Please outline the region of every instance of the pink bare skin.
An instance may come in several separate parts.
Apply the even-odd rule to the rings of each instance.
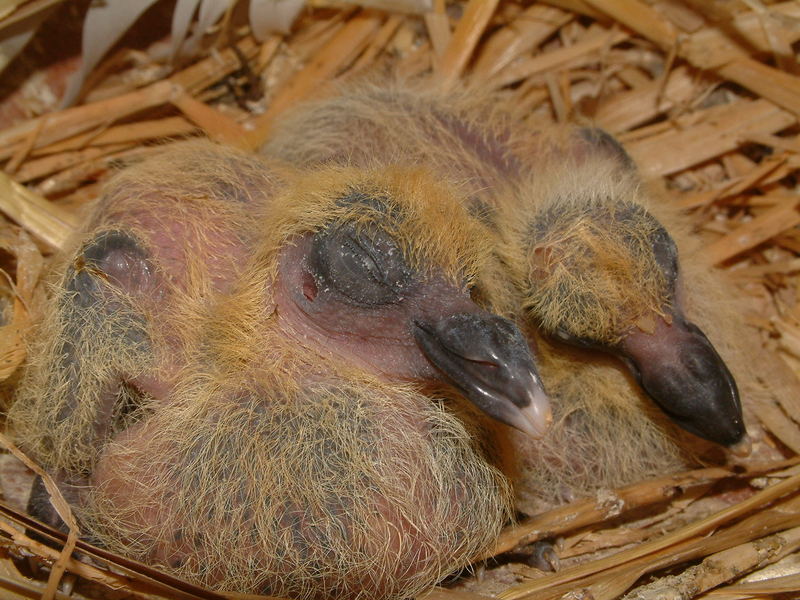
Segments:
[[[279,257],[279,274],[274,291],[278,323],[287,336],[330,357],[344,358],[351,364],[390,380],[411,381],[432,381],[453,385],[464,393],[484,412],[535,437],[541,437],[550,421],[549,408],[526,343],[520,332],[508,321],[479,308],[472,300],[465,285],[458,285],[435,273],[420,273],[410,269],[398,258],[390,265],[395,249],[390,240],[378,239],[374,265],[369,257],[369,267],[386,271],[389,282],[370,283],[363,289],[337,290],[336,275],[324,275],[325,267],[315,264],[314,237],[309,234],[292,241]]]

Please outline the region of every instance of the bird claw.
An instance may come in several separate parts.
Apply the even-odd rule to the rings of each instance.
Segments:
[[[545,572],[557,572],[560,568],[560,559],[555,548],[555,544],[548,540],[541,540],[534,543],[531,548],[532,552],[527,562],[529,566],[531,566]]]

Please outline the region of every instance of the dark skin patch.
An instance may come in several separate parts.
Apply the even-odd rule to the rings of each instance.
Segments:
[[[401,299],[403,290],[412,282],[412,272],[406,263],[398,246],[386,232],[376,228],[359,230],[352,225],[345,225],[331,229],[326,229],[315,235],[312,244],[312,252],[306,261],[315,278],[317,287],[331,285],[346,299],[354,305],[368,307],[396,302]]]
[[[127,300],[127,294],[143,291],[150,293],[154,288],[154,275],[145,250],[136,237],[121,231],[108,231],[100,233],[82,247],[67,272],[63,286],[67,293],[60,299],[60,314],[64,329],[62,345],[58,352],[59,360],[59,376],[66,379],[67,387],[63,404],[59,411],[59,421],[65,421],[70,418],[83,388],[88,385],[101,387],[99,397],[103,399],[98,409],[94,430],[85,434],[101,439],[128,421],[139,406],[137,399],[141,394],[133,387],[126,387],[124,372],[119,371],[117,375],[100,382],[92,380],[90,376],[97,365],[87,366],[84,361],[92,358],[92,349],[95,339],[110,339],[110,344],[121,352],[145,356],[151,352],[144,316],[135,313]],[[112,362],[117,358],[115,350],[110,350],[108,360]]]
[[[447,114],[436,112],[434,114],[441,124],[461,142],[464,148],[468,148],[474,153],[481,163],[490,165],[505,177],[510,178],[518,176],[523,170],[523,166],[520,162],[508,149],[508,141],[511,136],[506,133],[492,133],[488,135],[472,126],[469,121]]]
[[[66,532],[68,528],[50,502],[50,496],[41,477],[36,475],[33,482],[27,506],[27,513],[40,521],[58,530]]]
[[[578,137],[589,146],[587,152],[592,155],[603,154],[613,157],[618,163],[622,167],[627,170],[636,171],[636,166],[633,160],[619,141],[603,129],[599,128],[586,127],[578,129]]]
[[[498,231],[497,218],[497,212],[496,208],[480,198],[471,198],[468,203],[468,208],[470,215],[477,219],[482,223],[496,232]]]
[[[67,284],[66,288],[79,294],[80,302],[86,301],[90,303],[95,300],[102,281],[126,291],[144,290],[152,284],[153,269],[147,257],[147,253],[141,243],[133,236],[125,232],[112,230],[98,234],[91,242],[85,245],[73,262],[74,277]]]

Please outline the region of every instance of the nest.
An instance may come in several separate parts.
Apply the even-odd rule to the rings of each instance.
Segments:
[[[772,359],[760,370],[764,383],[795,391],[783,394],[786,404],[765,403],[759,416],[782,460],[668,475],[578,501],[508,526],[487,556],[476,557],[472,571],[456,575],[426,596],[430,599],[474,600],[491,595],[507,600],[712,598],[720,600],[797,596],[800,591],[800,487],[798,406],[788,404],[800,400],[800,233],[796,173],[800,165],[800,83],[796,49],[800,34],[800,4],[767,0],[392,0],[345,3],[310,0],[286,33],[254,37],[236,3],[213,28],[200,30],[202,43],[177,61],[168,62],[162,39],[169,34],[172,3],[156,3],[88,76],[74,107],[59,109],[67,75],[76,72],[87,2],[66,3],[36,0],[20,3],[0,21],[0,36],[10,37],[21,26],[38,33],[0,78],[0,268],[0,395],[9,403],[38,301],[47,290],[39,277],[50,259],[82,221],[82,210],[116,169],[160,150],[165,141],[200,135],[250,150],[261,145],[285,110],[303,100],[326,94],[330,84],[373,69],[389,69],[408,77],[427,73],[445,87],[463,80],[503,95],[533,122],[590,120],[622,140],[644,175],[665,180],[668,201],[688,211],[708,257],[735,280],[737,291],[751,308],[746,318]],[[0,593],[3,597],[220,598],[221,594],[197,588],[162,573],[76,541],[75,535],[57,537],[27,519],[11,493],[15,469],[7,460],[0,471],[5,497],[0,509]],[[549,574],[530,566],[530,544],[540,540],[554,541],[561,564]],[[22,456],[3,438],[7,450]]]

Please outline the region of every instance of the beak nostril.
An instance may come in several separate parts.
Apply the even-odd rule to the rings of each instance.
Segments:
[[[444,350],[448,351],[455,357],[463,362],[474,366],[490,373],[493,373],[497,371],[501,368],[497,363],[490,361],[472,358],[471,358],[449,348],[445,347]]]
[[[479,361],[472,361],[485,368],[490,370],[495,371],[499,369],[499,366],[495,363],[486,361],[482,361],[478,360]]]

